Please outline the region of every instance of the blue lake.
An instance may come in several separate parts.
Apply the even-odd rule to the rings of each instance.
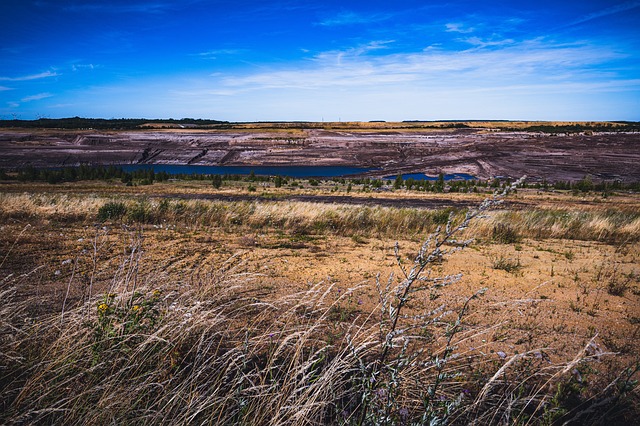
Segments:
[[[439,178],[436,176],[429,176],[425,174],[421,173],[410,173],[406,174],[401,174],[404,180],[411,178],[415,180],[422,180],[435,181]],[[473,180],[477,178],[472,175],[464,173],[457,173],[453,174],[444,174],[444,181],[455,180]],[[387,176],[386,175],[385,179],[396,179],[397,175]]]
[[[172,175],[179,174],[218,174],[241,175],[249,175],[252,171],[257,175],[266,175],[273,176],[278,175],[299,178],[322,177],[339,177],[362,174],[377,169],[339,166],[226,166],[173,165],[155,164],[127,164],[125,165],[115,165],[115,167],[120,167],[125,171],[129,172],[139,170],[152,170],[155,172],[165,172]]]

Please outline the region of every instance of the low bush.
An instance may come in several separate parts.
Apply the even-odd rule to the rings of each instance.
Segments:
[[[99,208],[97,217],[99,221],[114,220],[120,219],[127,213],[127,209],[126,205],[122,202],[113,201],[109,201],[103,205]]]
[[[141,223],[152,223],[152,207],[147,200],[142,199],[136,202],[129,208],[127,216],[130,221]]]

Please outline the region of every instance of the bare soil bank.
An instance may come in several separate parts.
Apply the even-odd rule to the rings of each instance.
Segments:
[[[530,179],[575,180],[591,175],[598,179],[640,180],[640,149],[640,133],[626,133],[552,134],[532,132],[511,132],[477,129],[383,130],[268,129],[264,130],[159,130],[98,132],[90,130],[49,130],[9,129],[0,131],[0,168],[13,168],[31,165],[38,167],[58,167],[86,163],[99,165],[118,164],[245,165],[304,166],[352,166],[382,169],[369,175],[376,176],[404,173],[468,173],[481,178],[529,175]]]

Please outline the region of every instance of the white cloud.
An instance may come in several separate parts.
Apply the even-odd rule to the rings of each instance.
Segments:
[[[626,57],[610,49],[587,43],[554,43],[544,38],[483,47],[471,44],[469,50],[449,51],[434,46],[425,50],[406,53],[383,49],[391,44],[387,41],[377,41],[341,50],[328,51],[282,66],[247,70],[243,72],[178,75],[152,81],[147,80],[118,85],[92,88],[89,92],[55,96],[63,103],[75,103],[66,115],[171,117],[192,116],[241,121],[264,120],[348,120],[461,119],[465,118],[585,120],[606,119],[637,119],[640,80],[635,76],[624,79],[616,62]]]
[[[53,96],[53,94],[49,93],[41,93],[39,94],[33,95],[25,97],[21,99],[21,102],[29,102],[43,99],[48,98]]]
[[[241,76],[223,76],[215,79],[216,90],[229,94],[254,90],[294,88],[305,90],[323,88],[329,89],[341,87],[346,88],[395,84],[412,84],[428,87],[474,88],[495,82],[507,84],[531,80],[541,82],[552,81],[552,76],[565,75],[565,79],[553,83],[560,84],[571,82],[571,78],[591,78],[588,74],[576,72],[618,57],[614,52],[585,44],[555,45],[538,40],[534,40],[517,43],[513,40],[487,41],[474,38],[466,40],[475,47],[469,50],[456,52],[433,49],[411,53],[395,53],[384,55],[367,55],[368,51],[384,47],[385,43],[376,42],[350,49],[320,53],[303,65],[292,68],[253,73]],[[482,49],[485,47],[500,47],[495,49]]]
[[[510,45],[516,42],[512,39],[499,39],[497,40],[493,39],[488,39],[490,40],[479,38],[481,37],[473,36],[475,37],[470,37],[459,40],[480,48],[501,46]]]
[[[461,23],[447,23],[446,25],[445,23],[446,30],[447,32],[468,33],[472,33],[475,29],[472,27],[466,27],[466,25]]]
[[[27,81],[58,76],[57,72],[47,71],[40,73],[36,74],[17,77],[0,77],[0,81]]]
[[[4,86],[0,86],[0,91],[6,91],[13,90],[13,88],[8,87]]]
[[[367,54],[369,52],[379,50],[388,49],[390,44],[394,43],[394,40],[376,40],[343,50],[336,50],[318,53],[315,59],[317,60],[336,58],[339,63],[340,58],[350,56],[355,57]]]
[[[71,67],[74,72],[80,70],[84,69],[88,69],[93,70],[99,67],[98,65],[90,64],[72,64]]]

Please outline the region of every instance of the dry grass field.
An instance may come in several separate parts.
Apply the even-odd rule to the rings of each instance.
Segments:
[[[83,182],[62,184],[6,183],[0,189],[0,363],[1,421],[10,424],[200,423],[215,424],[543,424],[629,424],[639,412],[640,344],[640,199],[637,193],[598,194],[520,189],[472,219],[468,227],[449,234],[491,194],[430,194],[404,190],[365,193],[325,183],[293,190],[265,184],[250,192],[244,181],[213,189],[210,182],[187,181],[130,187],[117,183]],[[376,200],[432,200],[437,208],[376,206]],[[338,194],[368,200],[367,204],[315,202],[312,198]],[[291,195],[305,195],[312,199],[295,200]],[[440,235],[424,244],[440,227]],[[229,199],[206,199],[219,194]]]

